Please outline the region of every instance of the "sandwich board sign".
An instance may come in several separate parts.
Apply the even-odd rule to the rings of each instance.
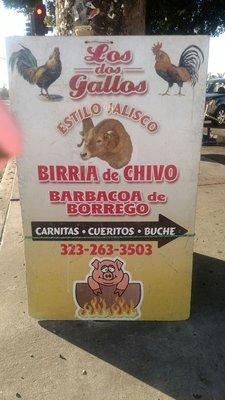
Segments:
[[[10,96],[13,109],[22,127],[24,135],[24,149],[18,165],[26,259],[29,314],[40,319],[125,320],[179,320],[189,318],[197,179],[201,145],[208,52],[208,36],[169,36],[93,37],[14,37],[8,39],[7,48],[10,76]]]

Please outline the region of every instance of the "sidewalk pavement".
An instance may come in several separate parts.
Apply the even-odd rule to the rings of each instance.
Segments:
[[[184,400],[200,399],[205,400],[225,400],[225,231],[225,148],[203,148],[199,184],[193,282],[191,318],[187,321],[171,322],[103,322],[61,321],[37,321],[30,318],[27,313],[27,306],[22,232],[19,202],[15,183],[4,226],[3,239],[0,258],[0,302],[1,306],[0,321],[0,400],[22,399],[29,400],[161,400],[169,399]]]
[[[6,167],[2,178],[0,182],[0,243],[1,243],[3,236],[3,232],[5,225],[9,207],[10,201],[12,197],[12,193],[14,182],[14,181],[16,174],[16,164],[14,160],[13,160],[8,163]]]

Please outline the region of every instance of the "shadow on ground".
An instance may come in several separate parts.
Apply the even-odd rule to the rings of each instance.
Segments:
[[[187,321],[171,322],[103,322],[63,321],[40,321],[39,324],[44,328],[56,334],[60,337],[83,349],[146,383],[177,400],[201,399],[206,400],[225,400],[225,262],[199,254],[194,254],[194,263],[191,318]]]
[[[218,163],[225,165],[225,155],[223,154],[202,154],[201,157],[201,161],[205,161],[209,162]]]

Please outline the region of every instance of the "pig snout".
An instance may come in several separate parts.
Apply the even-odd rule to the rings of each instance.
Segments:
[[[107,281],[109,281],[113,279],[114,277],[112,273],[108,271],[109,272],[105,272],[103,275],[103,279]]]

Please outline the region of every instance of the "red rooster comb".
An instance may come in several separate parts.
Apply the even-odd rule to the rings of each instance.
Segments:
[[[162,47],[162,43],[161,43],[157,42],[159,43],[154,44],[152,48],[153,54],[155,54],[155,55],[159,52]]]

